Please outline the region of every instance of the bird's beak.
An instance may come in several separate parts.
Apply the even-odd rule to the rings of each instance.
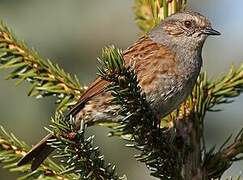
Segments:
[[[204,34],[209,35],[220,35],[222,34],[218,31],[217,31],[210,27],[208,27],[202,30],[203,35]]]

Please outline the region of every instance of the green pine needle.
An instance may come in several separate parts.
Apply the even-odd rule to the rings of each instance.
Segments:
[[[76,76],[72,77],[69,73],[67,73],[60,67],[49,60],[45,60],[40,57],[37,52],[31,49],[28,49],[26,45],[22,41],[18,41],[4,24],[1,21],[0,26],[0,69],[12,69],[11,73],[8,75],[7,79],[17,79],[16,85],[18,85],[24,81],[28,82],[32,84],[30,89],[28,93],[29,96],[33,96],[37,98],[40,98],[48,96],[53,96],[57,97],[58,109],[64,110],[70,105],[74,103],[82,93],[84,89],[80,84]]]
[[[53,157],[60,160],[65,166],[65,167],[61,174],[70,174],[74,173],[82,179],[93,179],[116,180],[126,180],[125,176],[121,177],[117,176],[116,172],[116,168],[109,163],[107,165],[105,162],[104,157],[100,152],[98,147],[94,145],[94,135],[87,138],[85,136],[85,131],[86,125],[83,121],[81,124],[81,128],[78,130],[74,128],[72,120],[68,121],[65,116],[61,113],[56,113],[55,117],[52,119],[52,123],[50,132],[54,134],[56,138],[49,141],[48,144],[56,149],[58,154]]]
[[[29,165],[25,165],[20,167],[17,166],[17,163],[20,159],[22,157],[30,150],[30,148],[25,142],[21,141],[18,139],[11,133],[7,133],[2,126],[1,128],[0,126],[0,164],[5,168],[11,171],[12,172],[17,172],[21,174],[22,175],[19,179],[23,180],[28,179],[48,179],[53,180],[57,179],[64,180],[77,178],[78,177],[74,174],[65,175],[61,175],[61,172],[64,170],[63,167],[58,165],[49,159],[46,160],[43,165],[35,171],[31,172],[29,171],[30,167]]]
[[[135,3],[134,8],[135,17],[135,21],[140,29],[144,32],[148,32],[162,20],[168,16],[173,14],[176,12],[184,10],[187,2],[184,0],[157,0],[134,0]]]

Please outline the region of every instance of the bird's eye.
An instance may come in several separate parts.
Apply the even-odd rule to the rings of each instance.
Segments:
[[[192,26],[192,22],[187,20],[187,21],[184,22],[185,27],[187,28],[191,28]]]

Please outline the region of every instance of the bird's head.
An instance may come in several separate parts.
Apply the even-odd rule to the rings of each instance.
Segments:
[[[150,36],[155,40],[156,38],[158,43],[164,43],[162,42],[169,43],[173,46],[175,45],[184,46],[184,47],[188,46],[189,48],[193,47],[197,48],[199,45],[201,48],[206,39],[209,35],[220,35],[220,33],[212,28],[210,21],[204,16],[196,12],[186,11],[184,12],[180,12],[175,14],[168,17],[163,21],[149,33],[149,37]]]

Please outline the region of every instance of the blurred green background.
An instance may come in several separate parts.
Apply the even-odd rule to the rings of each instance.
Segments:
[[[86,85],[96,76],[96,57],[100,55],[101,49],[106,45],[113,44],[123,49],[137,39],[139,31],[134,22],[134,17],[132,11],[132,0],[126,0],[119,1],[111,0],[91,0],[87,1],[61,0],[20,0],[0,0],[0,19],[7,23],[20,39],[24,39],[30,47],[34,47],[44,58],[49,58],[61,65],[66,71],[78,75],[80,81]],[[188,8],[202,13],[210,18],[214,25],[215,29],[221,31],[222,35],[216,38],[209,38],[206,44],[203,52],[204,60],[204,68],[213,79],[227,71],[231,63],[238,65],[243,61],[243,35],[242,31],[243,27],[243,12],[242,10],[243,2],[240,0],[229,1],[225,0],[216,0],[212,1],[208,0],[188,0],[189,4]],[[50,118],[55,110],[54,99],[48,98],[37,100],[33,98],[27,97],[28,84],[23,84],[17,87],[14,86],[14,81],[4,81],[7,71],[0,71],[0,124],[4,126],[7,131],[15,132],[15,135],[30,144],[35,144],[46,132],[43,127],[48,126]],[[106,138],[107,129],[95,128],[89,132],[96,134],[96,142],[104,153],[107,160],[116,163],[119,174],[126,174],[129,179],[154,179],[149,176],[149,172],[143,164],[137,162],[132,157],[136,152],[124,147],[124,142],[116,138]],[[220,145],[231,133],[236,133],[243,125],[243,110],[242,112],[243,97],[236,98],[234,103],[220,107],[225,110],[219,113],[208,113],[206,120],[206,139],[209,148],[216,144]],[[239,175],[243,169],[243,162],[234,165],[224,176]],[[0,170],[0,179],[15,179],[16,175],[8,173],[6,170]]]

